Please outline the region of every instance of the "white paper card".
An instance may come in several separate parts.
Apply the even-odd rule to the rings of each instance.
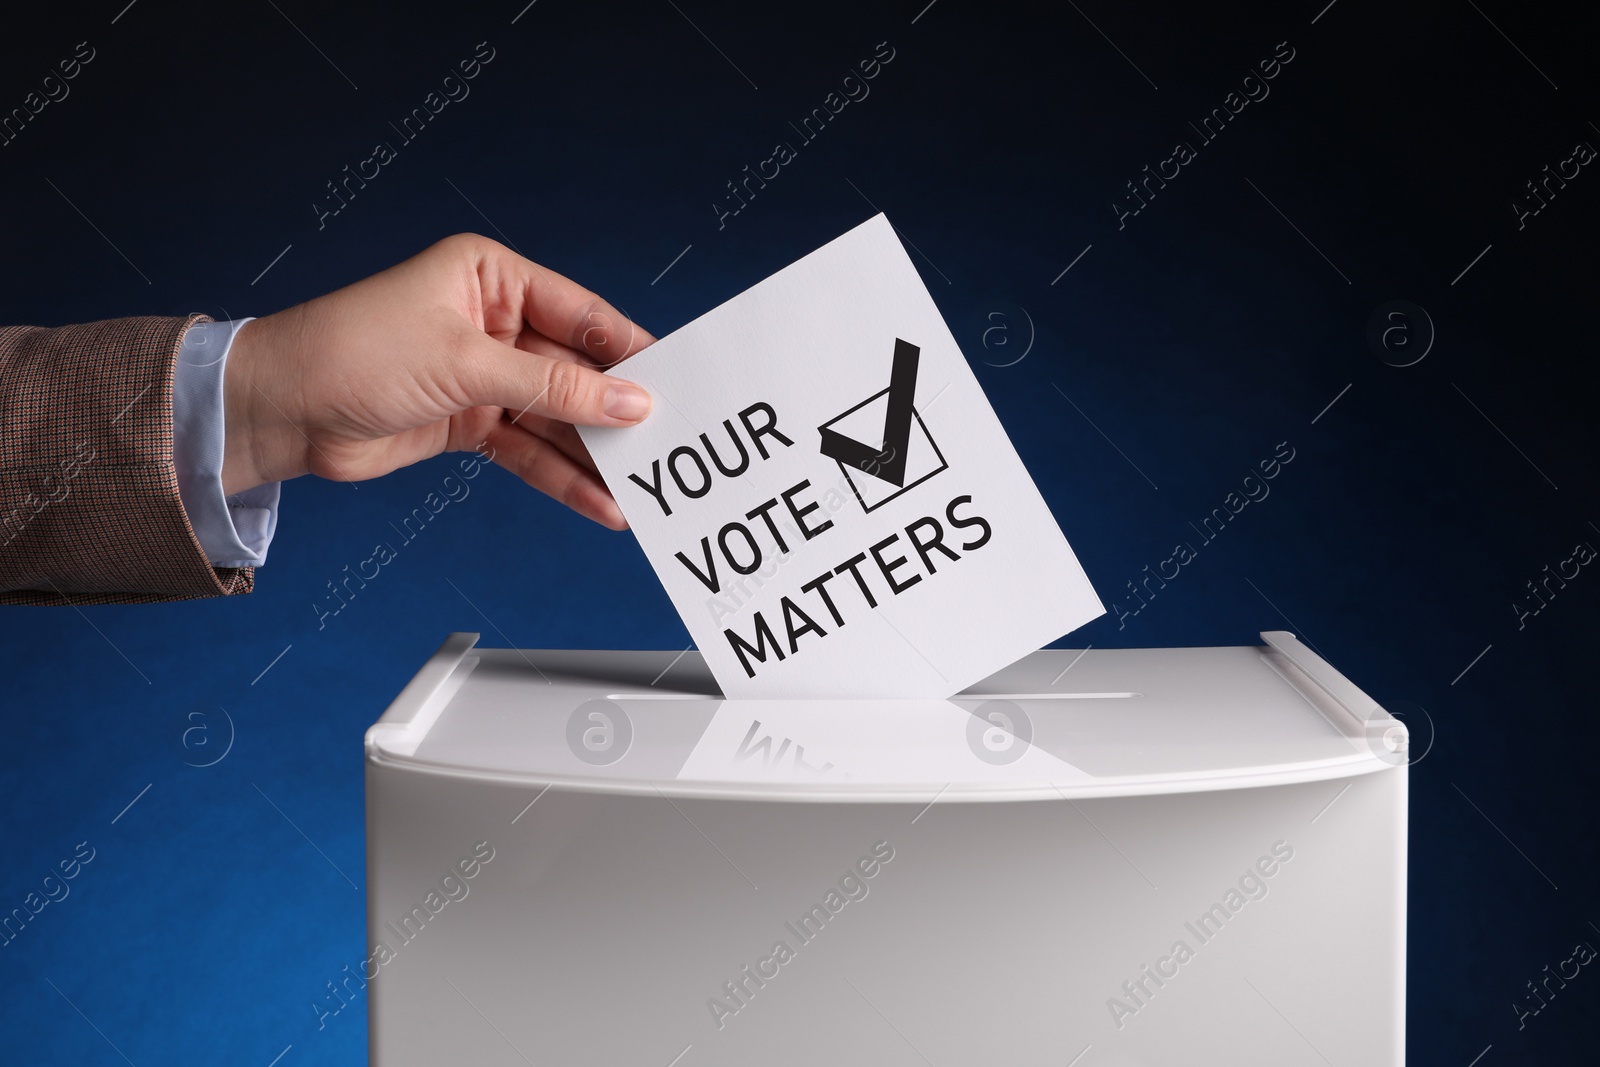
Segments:
[[[647,422],[629,429],[581,428],[583,439],[725,695],[740,698],[944,698],[1104,613],[1104,608],[1014,449],[888,220],[880,214],[642,351],[617,371],[650,391],[656,402]]]

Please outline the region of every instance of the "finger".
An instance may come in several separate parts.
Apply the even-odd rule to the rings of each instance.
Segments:
[[[551,442],[578,465],[598,475],[599,470],[576,429],[570,424],[534,416],[530,414],[518,420],[518,424],[530,432]]]
[[[546,337],[530,327],[525,326],[515,338],[496,338],[510,344],[518,350],[533,354],[592,367],[599,366],[603,369],[608,369],[587,353],[578,351]]]
[[[493,451],[494,462],[506,468],[530,485],[580,514],[614,530],[626,530],[627,523],[610,492],[596,475],[582,468],[552,443],[509,423],[502,423],[488,435],[487,444]]]
[[[476,246],[478,273],[484,296],[485,327],[489,332],[499,334],[508,331],[508,319],[519,325],[523,322],[544,336],[584,354],[604,366],[612,366],[652,343],[656,339],[594,293],[558,273],[530,261],[496,243],[485,240]]]
[[[578,465],[598,475],[599,470],[576,429],[571,424],[549,419],[529,413],[513,419],[515,412],[504,411],[503,418],[514,423],[525,430],[552,443]]]
[[[580,348],[601,367],[613,367],[654,342],[656,338],[602,300],[599,307],[589,309],[584,315],[585,324],[580,340]]]
[[[651,397],[641,386],[578,363],[527,353],[497,341],[465,322],[454,340],[459,356],[450,361],[451,373],[457,378],[473,405],[496,405],[510,411],[514,421],[530,413],[567,423],[607,427],[635,426],[650,413]]]
[[[580,352],[548,338],[529,327],[524,327],[521,332],[511,343],[516,349],[532,354],[581,364],[585,366],[597,366],[595,360],[586,353]]]

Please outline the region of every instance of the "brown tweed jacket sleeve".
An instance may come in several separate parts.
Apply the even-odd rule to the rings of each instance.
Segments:
[[[43,604],[143,602],[245,593],[253,587],[252,568],[212,568],[194,534],[181,502],[173,460],[172,394],[177,354],[188,326],[210,318],[195,314],[185,318],[136,317],[53,328],[0,327],[0,603]]]

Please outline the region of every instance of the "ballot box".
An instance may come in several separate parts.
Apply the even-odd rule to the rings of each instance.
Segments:
[[[1402,1064],[1404,1055],[1407,732],[1402,724],[1290,633],[1266,632],[1263,646],[1038,651],[950,700],[723,700],[696,652],[550,651],[477,648],[477,634],[451,635],[366,735],[368,942],[360,976],[370,1003],[370,1059],[378,1067],[445,1064],[1036,1067],[1183,1064]]]

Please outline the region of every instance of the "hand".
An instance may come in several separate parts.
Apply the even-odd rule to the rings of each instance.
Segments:
[[[648,416],[652,398],[638,385],[600,373],[655,340],[593,293],[481,236],[464,234],[448,238],[390,269],[327,295],[243,325],[233,341],[224,375],[225,433],[223,488],[228,494],[307,473],[345,482],[373,478],[446,451],[477,450],[567,506],[615,530],[627,526],[573,425],[630,426]]]

